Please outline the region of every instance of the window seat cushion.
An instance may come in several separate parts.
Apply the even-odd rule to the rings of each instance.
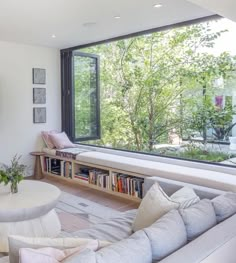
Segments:
[[[77,155],[76,160],[87,163],[93,165],[97,165],[109,167],[115,169],[119,169],[124,171],[137,173],[142,175],[151,176],[158,176],[160,177],[192,184],[197,185],[213,188],[225,191],[231,191],[236,192],[236,176],[229,174],[207,170],[193,168],[181,166],[158,162],[128,157],[113,154],[109,154],[95,151],[85,152]]]

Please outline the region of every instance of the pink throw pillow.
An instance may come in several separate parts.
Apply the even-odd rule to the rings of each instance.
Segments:
[[[69,139],[65,132],[63,132],[61,133],[53,134],[49,134],[49,137],[52,142],[57,149],[71,148],[75,147],[75,146]]]
[[[86,249],[89,249],[94,251],[98,250],[99,244],[98,240],[91,240],[88,244],[78,247],[70,249],[62,250],[57,249],[48,247],[48,248],[35,249],[25,248],[21,248],[19,251],[19,263],[58,263],[63,262],[69,257],[75,254],[77,255],[78,254],[82,252]]]
[[[41,134],[44,141],[46,145],[49,149],[54,149],[55,147],[55,146],[51,140],[49,136],[51,134],[56,134],[60,132],[58,132],[53,130],[51,131],[42,131]]]

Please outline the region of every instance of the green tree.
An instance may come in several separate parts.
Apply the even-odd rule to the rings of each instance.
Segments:
[[[209,107],[208,99],[214,94],[213,80],[221,76],[227,79],[234,68],[235,58],[231,57],[228,53],[224,53],[219,56],[215,56],[201,52],[205,48],[213,48],[216,39],[225,32],[212,32],[208,22],[195,25],[174,29],[110,43],[88,48],[83,51],[99,55],[101,60],[101,91],[102,139],[98,144],[115,147],[141,151],[155,151],[155,144],[168,142],[169,133],[174,130],[181,136],[185,131],[196,129],[205,133],[210,121],[209,112],[205,109]]]

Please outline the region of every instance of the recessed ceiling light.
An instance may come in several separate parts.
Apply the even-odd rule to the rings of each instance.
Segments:
[[[56,35],[54,34],[50,37],[55,38],[56,38]]]
[[[120,19],[122,17],[118,15],[113,17],[116,19]]]
[[[152,7],[157,8],[161,8],[162,6],[162,4],[160,3],[158,4],[156,4]]]

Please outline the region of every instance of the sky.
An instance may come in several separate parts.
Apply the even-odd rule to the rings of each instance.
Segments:
[[[223,33],[220,38],[219,37],[216,41],[215,47],[212,49],[208,49],[208,52],[212,54],[217,55],[221,54],[221,53],[226,51],[230,53],[232,55],[236,55],[236,23],[228,19],[224,18],[216,22],[216,21],[209,22],[211,23],[212,30],[217,32],[218,31],[227,29],[229,31],[224,33]]]

